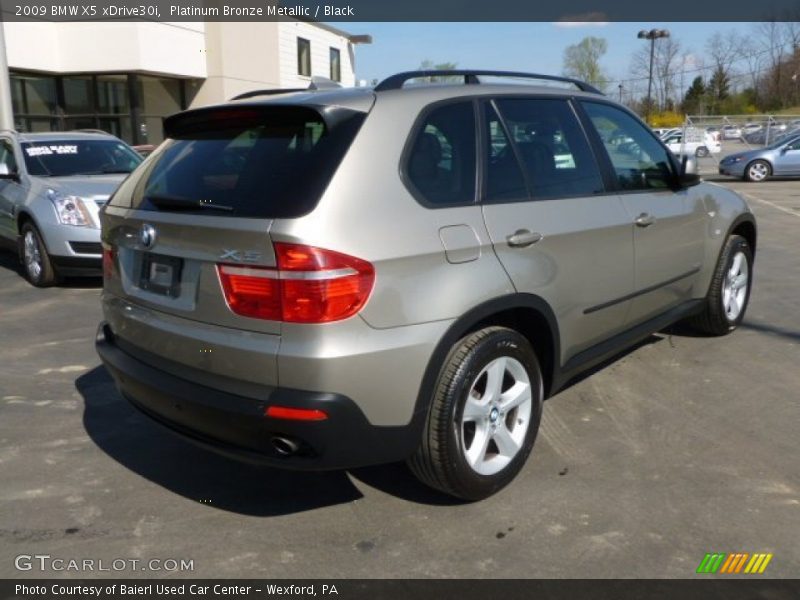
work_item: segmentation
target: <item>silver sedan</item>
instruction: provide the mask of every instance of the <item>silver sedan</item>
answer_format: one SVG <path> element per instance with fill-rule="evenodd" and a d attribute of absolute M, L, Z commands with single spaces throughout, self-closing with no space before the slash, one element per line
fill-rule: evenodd
<path fill-rule="evenodd" d="M 719 173 L 741 178 L 753 182 L 761 182 L 771 177 L 793 177 L 800 176 L 800 135 L 782 140 L 764 148 L 737 153 L 724 157 L 719 164 Z"/>

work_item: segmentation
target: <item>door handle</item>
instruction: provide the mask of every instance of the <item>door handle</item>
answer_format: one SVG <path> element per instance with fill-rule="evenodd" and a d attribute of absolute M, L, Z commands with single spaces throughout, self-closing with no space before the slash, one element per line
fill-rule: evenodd
<path fill-rule="evenodd" d="M 543 235 L 537 232 L 532 232 L 526 229 L 519 229 L 514 234 L 507 236 L 507 242 L 510 247 L 526 247 L 536 243 L 542 239 Z"/>
<path fill-rule="evenodd" d="M 656 219 L 655 217 L 651 215 L 646 213 L 641 213 L 634 221 L 635 225 L 642 227 L 647 227 L 655 223 Z"/>

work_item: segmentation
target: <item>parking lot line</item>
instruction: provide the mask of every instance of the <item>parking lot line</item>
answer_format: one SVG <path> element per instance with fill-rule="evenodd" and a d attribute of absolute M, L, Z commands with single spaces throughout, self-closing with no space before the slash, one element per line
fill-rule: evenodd
<path fill-rule="evenodd" d="M 771 206 L 772 207 L 786 213 L 796 217 L 800 217 L 800 213 L 790 209 L 786 208 L 764 199 L 755 196 L 749 193 L 745 192 L 741 192 L 747 199 Z"/>

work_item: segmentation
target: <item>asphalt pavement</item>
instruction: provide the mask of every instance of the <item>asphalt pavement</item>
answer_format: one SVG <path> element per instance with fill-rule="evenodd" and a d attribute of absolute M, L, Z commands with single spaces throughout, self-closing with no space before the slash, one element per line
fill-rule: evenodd
<path fill-rule="evenodd" d="M 84 576 L 249 577 L 465 577 L 469 578 L 588 577 L 692 578 L 706 552 L 768 552 L 774 555 L 764 576 L 795 578 L 800 571 L 800 463 L 798 456 L 800 406 L 800 182 L 727 183 L 747 195 L 759 221 L 760 232 L 751 305 L 741 329 L 726 338 L 703 338 L 675 329 L 655 335 L 546 402 L 541 430 L 533 455 L 516 482 L 494 497 L 476 504 L 460 504 L 423 487 L 402 464 L 332 473 L 293 473 L 243 465 L 196 448 L 145 419 L 120 398 L 94 352 L 93 339 L 100 314 L 100 282 L 75 280 L 55 289 L 33 289 L 19 275 L 13 255 L 0 251 L 0 577 Z M 97 561 L 127 560 L 121 571 L 96 572 L 17 570 L 19 555 Z M 193 560 L 192 571 L 147 571 L 131 560 Z"/>

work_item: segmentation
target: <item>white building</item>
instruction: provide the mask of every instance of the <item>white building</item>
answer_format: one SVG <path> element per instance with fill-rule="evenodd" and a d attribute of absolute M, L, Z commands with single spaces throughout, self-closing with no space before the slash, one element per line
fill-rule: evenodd
<path fill-rule="evenodd" d="M 225 101 L 240 93 L 260 89 L 308 87 L 312 76 L 324 76 L 347 86 L 354 86 L 354 44 L 371 42 L 370 36 L 354 36 L 325 24 L 299 21 L 273 22 L 108 22 L 98 23 L 10 22 L 0 23 L 4 28 L 10 77 L 15 128 L 26 131 L 40 131 L 94 128 L 106 130 L 133 144 L 155 144 L 162 140 L 161 118 L 182 109 Z"/>

